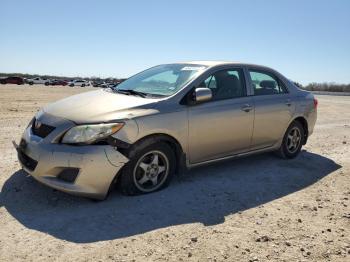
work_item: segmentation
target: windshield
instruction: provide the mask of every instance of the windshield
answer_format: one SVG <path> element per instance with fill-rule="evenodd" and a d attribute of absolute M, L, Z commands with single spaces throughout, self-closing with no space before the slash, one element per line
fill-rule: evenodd
<path fill-rule="evenodd" d="M 169 96 L 175 93 L 187 84 L 191 80 L 200 74 L 207 67 L 202 65 L 186 64 L 169 64 L 165 65 L 160 65 L 146 70 L 126 80 L 114 88 L 115 91 L 122 91 L 131 90 L 137 92 L 143 93 L 147 95 L 164 96 Z"/>

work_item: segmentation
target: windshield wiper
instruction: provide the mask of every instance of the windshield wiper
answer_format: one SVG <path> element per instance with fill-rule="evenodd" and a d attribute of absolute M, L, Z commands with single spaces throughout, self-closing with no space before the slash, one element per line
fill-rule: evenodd
<path fill-rule="evenodd" d="M 128 94 L 135 95 L 145 98 L 149 94 L 141 92 L 129 89 L 113 89 L 114 91 L 119 92 L 124 94 Z"/>

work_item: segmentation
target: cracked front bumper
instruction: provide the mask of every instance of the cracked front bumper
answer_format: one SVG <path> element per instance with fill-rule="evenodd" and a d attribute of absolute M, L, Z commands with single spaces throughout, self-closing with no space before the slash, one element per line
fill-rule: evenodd
<path fill-rule="evenodd" d="M 52 142 L 61 130 L 59 128 L 47 137 L 43 139 L 33 134 L 31 127 L 28 127 L 23 134 L 20 145 L 16 148 L 18 152 L 18 157 L 23 169 L 30 174 L 33 178 L 46 185 L 61 191 L 76 195 L 100 199 L 104 199 L 109 191 L 110 186 L 118 172 L 128 160 L 127 158 L 110 145 L 90 145 L 78 146 L 61 144 Z M 72 168 L 78 169 L 78 173 L 74 181 L 68 182 L 61 179 L 59 175 L 63 170 Z"/>

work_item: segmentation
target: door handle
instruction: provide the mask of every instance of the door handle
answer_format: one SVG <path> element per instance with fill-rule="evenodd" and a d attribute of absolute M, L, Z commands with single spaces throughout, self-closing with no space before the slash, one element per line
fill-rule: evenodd
<path fill-rule="evenodd" d="M 289 106 L 291 106 L 292 103 L 290 99 L 287 99 L 286 101 L 286 105 Z"/>
<path fill-rule="evenodd" d="M 242 106 L 241 109 L 243 111 L 248 112 L 252 110 L 252 106 L 248 104 L 246 104 Z"/>

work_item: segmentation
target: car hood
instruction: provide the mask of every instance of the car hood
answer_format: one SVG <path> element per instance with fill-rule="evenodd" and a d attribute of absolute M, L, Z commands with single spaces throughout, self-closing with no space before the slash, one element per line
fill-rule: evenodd
<path fill-rule="evenodd" d="M 153 106 L 161 99 L 153 99 L 115 93 L 111 91 L 98 90 L 84 93 L 68 97 L 50 104 L 43 108 L 43 111 L 51 115 L 67 119 L 77 123 L 87 123 L 106 122 L 121 119 L 130 119 L 142 115 L 156 113 L 157 111 Z"/>

